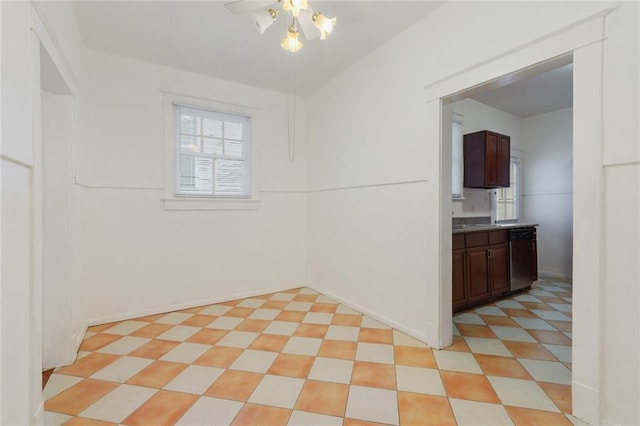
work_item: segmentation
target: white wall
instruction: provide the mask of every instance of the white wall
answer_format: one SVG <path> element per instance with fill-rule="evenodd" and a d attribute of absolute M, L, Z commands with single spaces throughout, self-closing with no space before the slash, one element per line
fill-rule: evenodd
<path fill-rule="evenodd" d="M 298 136 L 295 163 L 289 164 L 287 149 L 287 95 L 214 79 L 122 57 L 85 50 L 84 94 L 85 110 L 83 120 L 87 136 L 80 147 L 80 162 L 77 172 L 78 219 L 74 223 L 74 231 L 79 236 L 76 263 L 85 318 L 92 324 L 154 312 L 163 312 L 181 306 L 194 306 L 251 293 L 263 293 L 271 289 L 303 285 L 306 281 L 306 244 L 305 148 L 304 139 Z M 251 107 L 258 110 L 253 136 L 259 163 L 258 173 L 260 209 L 244 211 L 167 211 L 163 209 L 164 155 L 164 117 L 163 92 L 196 97 L 224 103 Z M 297 101 L 299 123 L 304 123 L 304 103 Z M 296 134 L 304 135 L 304 127 L 300 125 Z"/>
<path fill-rule="evenodd" d="M 451 104 L 453 112 L 463 115 L 463 133 L 466 134 L 484 130 L 489 130 L 506 135 L 511 136 L 511 153 L 523 151 L 522 118 L 479 102 L 469 98 Z M 474 188 L 464 188 L 464 200 L 454 200 L 453 205 L 453 217 L 491 216 L 491 190 Z"/>
<path fill-rule="evenodd" d="M 571 278 L 572 269 L 573 241 L 572 221 L 573 217 L 573 118 L 573 108 L 560 110 L 523 119 L 523 131 L 525 143 L 525 156 L 523 164 L 523 217 L 525 221 L 538 223 L 538 267 L 540 273 L 567 278 Z"/>
<path fill-rule="evenodd" d="M 309 280 L 312 285 L 380 315 L 389 321 L 437 344 L 437 328 L 439 317 L 440 207 L 439 202 L 440 180 L 439 141 L 423 136 L 439 124 L 439 110 L 423 103 L 420 97 L 422 87 L 482 63 L 584 19 L 607 7 L 602 3 L 548 3 L 543 6 L 533 3 L 454 3 L 445 4 L 423 20 L 337 76 L 309 98 L 308 180 L 311 191 L 309 195 Z M 612 242 L 609 252 L 602 252 L 602 260 L 607 269 L 602 277 L 603 315 L 602 327 L 609 343 L 596 345 L 603 352 L 601 368 L 605 379 L 592 389 L 600 409 L 596 422 L 635 424 L 640 422 L 637 408 L 638 382 L 637 290 L 638 271 L 633 267 L 624 269 L 619 258 L 638 257 L 637 224 L 631 225 L 632 241 L 620 247 L 613 246 L 613 241 L 628 238 L 623 225 L 607 218 L 603 226 L 607 240 Z M 615 117 L 623 109 L 631 111 L 633 117 L 605 135 L 605 158 L 608 151 L 622 152 L 633 160 L 624 174 L 622 165 L 613 165 L 618 184 L 626 177 L 632 182 L 637 179 L 638 161 L 637 129 L 638 107 L 637 39 L 638 13 L 636 5 L 625 4 L 606 18 L 604 102 L 605 124 L 617 122 Z M 619 216 L 638 210 L 638 190 L 624 198 L 610 175 L 605 185 L 607 208 Z M 356 226 L 337 225 L 345 213 L 359 212 L 359 222 Z M 608 376 L 611 369 L 634 372 L 633 377 Z M 402 235 L 402 239 L 386 245 L 375 236 L 388 240 L 390 235 Z M 453 22 L 466 29 L 463 33 L 450 30 Z M 623 141 L 609 138 L 615 133 L 624 133 Z M 614 308 L 613 301 L 623 305 L 622 313 Z M 625 70 L 621 79 L 615 78 L 616 71 Z M 583 361 L 591 354 L 574 354 Z M 632 340 L 625 345 L 623 335 Z M 405 259 L 397 251 L 404 251 Z"/>

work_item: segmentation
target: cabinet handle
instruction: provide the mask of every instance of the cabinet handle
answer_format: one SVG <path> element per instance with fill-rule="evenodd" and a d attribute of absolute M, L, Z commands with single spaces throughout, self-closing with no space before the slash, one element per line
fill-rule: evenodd
<path fill-rule="evenodd" d="M 491 249 L 487 249 L 487 256 L 490 260 L 493 256 L 493 254 Z"/>

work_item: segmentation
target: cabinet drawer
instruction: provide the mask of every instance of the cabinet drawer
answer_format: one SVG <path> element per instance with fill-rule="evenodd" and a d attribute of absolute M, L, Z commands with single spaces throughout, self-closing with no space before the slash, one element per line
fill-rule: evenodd
<path fill-rule="evenodd" d="M 474 232 L 465 234 L 466 246 L 467 248 L 474 247 L 486 246 L 489 244 L 488 233 L 486 232 Z"/>
<path fill-rule="evenodd" d="M 494 231 L 489 233 L 489 244 L 491 245 L 495 244 L 499 244 L 508 242 L 508 231 L 506 230 L 502 230 L 498 231 Z"/>
<path fill-rule="evenodd" d="M 452 249 L 455 250 L 460 249 L 464 249 L 465 247 L 465 241 L 464 234 L 454 234 L 452 237 Z"/>

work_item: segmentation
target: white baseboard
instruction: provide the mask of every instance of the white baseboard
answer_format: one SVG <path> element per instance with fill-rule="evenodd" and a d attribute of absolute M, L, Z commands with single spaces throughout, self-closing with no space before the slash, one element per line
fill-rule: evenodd
<path fill-rule="evenodd" d="M 254 291 L 239 293 L 208 299 L 202 299 L 170 305 L 159 306 L 138 311 L 109 315 L 88 320 L 86 325 L 91 326 L 132 319 L 146 316 L 172 312 L 180 310 L 220 303 L 240 299 L 258 296 L 266 294 L 278 292 L 306 286 L 306 283 L 298 283 L 299 284 L 286 285 L 262 289 Z"/>
<path fill-rule="evenodd" d="M 429 343 L 428 335 L 407 327 L 400 323 L 370 310 L 354 302 L 353 302 L 323 288 L 307 284 L 307 286 L 317 292 L 327 296 L 345 305 L 378 321 L 392 328 L 402 332 L 428 345 Z"/>
<path fill-rule="evenodd" d="M 574 380 L 572 382 L 572 406 L 573 416 L 589 424 L 594 425 L 600 424 L 600 398 L 599 391 Z"/>
<path fill-rule="evenodd" d="M 32 425 L 34 425 L 39 426 L 44 425 L 44 401 L 41 401 L 35 413 L 33 414 L 32 419 Z"/>

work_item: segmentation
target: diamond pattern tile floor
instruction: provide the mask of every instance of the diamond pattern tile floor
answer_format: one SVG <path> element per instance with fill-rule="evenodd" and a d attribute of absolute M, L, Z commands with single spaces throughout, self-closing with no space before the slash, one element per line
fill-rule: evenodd
<path fill-rule="evenodd" d="M 397 424 L 571 424 L 571 285 L 565 282 L 539 280 L 528 292 L 454 315 L 454 345 L 438 352 L 406 335 L 308 288 L 304 288 L 90 327 L 81 346 L 78 360 L 72 365 L 56 369 L 44 389 L 46 425 L 103 424 L 265 425 Z"/>

